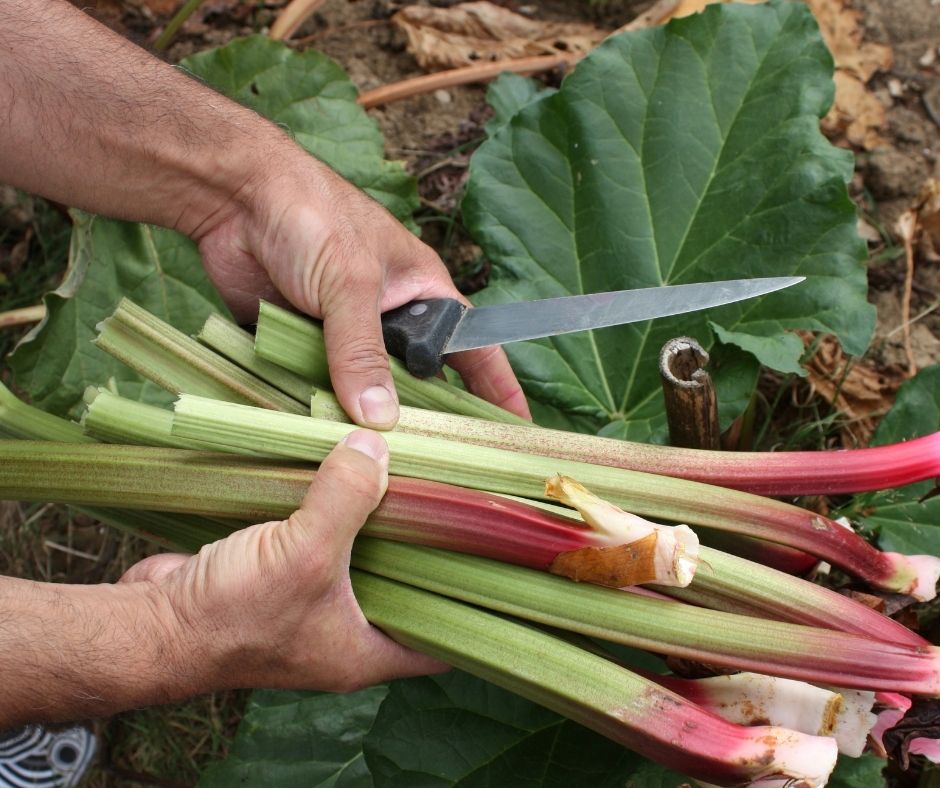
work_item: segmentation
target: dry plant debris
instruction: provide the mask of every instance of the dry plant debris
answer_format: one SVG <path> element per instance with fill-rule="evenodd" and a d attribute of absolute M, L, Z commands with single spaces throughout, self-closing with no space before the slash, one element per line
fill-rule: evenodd
<path fill-rule="evenodd" d="M 864 41 L 861 25 L 862 12 L 848 7 L 847 0 L 806 0 L 819 24 L 823 37 L 835 60 L 836 96 L 834 106 L 823 122 L 824 131 L 831 137 L 844 138 L 854 146 L 870 149 L 886 143 L 878 131 L 885 125 L 885 107 L 865 86 L 875 73 L 890 68 L 894 59 L 889 46 Z"/>
<path fill-rule="evenodd" d="M 819 339 L 815 354 L 804 364 L 808 374 L 808 381 L 813 393 L 821 396 L 843 415 L 846 421 L 842 429 L 842 444 L 847 447 L 863 446 L 867 444 L 879 420 L 891 407 L 898 388 L 906 378 L 902 371 L 882 371 L 867 360 L 846 358 L 836 338 L 827 335 Z M 799 332 L 806 346 L 812 344 L 816 338 L 809 332 Z"/>
<path fill-rule="evenodd" d="M 919 252 L 923 261 L 935 263 L 940 262 L 940 180 L 930 178 L 924 184 L 912 208 L 916 216 L 916 223 L 919 230 Z"/>
<path fill-rule="evenodd" d="M 453 68 L 487 61 L 555 54 L 579 55 L 588 52 L 610 32 L 587 24 L 546 22 L 532 19 L 482 0 L 445 8 L 411 5 L 405 7 L 393 16 L 393 21 L 407 36 L 409 51 L 423 68 L 430 70 Z"/>

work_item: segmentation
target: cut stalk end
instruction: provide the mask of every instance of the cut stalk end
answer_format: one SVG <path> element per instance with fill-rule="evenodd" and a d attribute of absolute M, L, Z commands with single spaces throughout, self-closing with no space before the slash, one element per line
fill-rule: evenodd
<path fill-rule="evenodd" d="M 937 583 L 940 578 L 940 558 L 929 555 L 906 555 L 898 553 L 885 553 L 886 557 L 895 563 L 897 570 L 894 576 L 889 583 L 896 592 L 900 593 L 909 594 L 919 601 L 928 601 L 936 598 L 936 589 Z"/>
<path fill-rule="evenodd" d="M 577 510 L 589 526 L 618 544 L 617 548 L 603 548 L 591 555 L 562 556 L 566 567 L 579 560 L 595 566 L 606 566 L 614 560 L 611 551 L 616 551 L 621 558 L 620 563 L 634 566 L 634 572 L 624 574 L 620 587 L 645 583 L 658 583 L 665 586 L 684 587 L 690 584 L 698 564 L 699 542 L 695 533 L 687 525 L 663 526 L 626 512 L 614 505 L 594 495 L 582 485 L 569 477 L 556 474 L 545 482 L 545 491 L 547 496 Z M 556 573 L 579 579 L 568 571 L 556 571 Z M 611 581 L 603 585 L 614 585 Z"/>

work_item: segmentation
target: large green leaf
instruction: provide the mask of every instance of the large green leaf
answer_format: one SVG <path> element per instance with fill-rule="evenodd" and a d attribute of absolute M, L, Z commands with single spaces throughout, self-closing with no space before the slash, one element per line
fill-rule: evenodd
<path fill-rule="evenodd" d="M 940 555 L 940 496 L 924 498 L 936 488 L 933 480 L 857 497 L 852 506 L 862 526 L 877 533 L 878 544 L 882 549 L 909 554 Z M 881 422 L 872 440 L 872 445 L 884 445 L 930 434 L 940 430 L 940 364 L 922 370 L 899 390 L 894 406 Z"/>
<path fill-rule="evenodd" d="M 288 788 L 371 788 L 373 783 L 363 758 L 362 739 L 372 724 L 379 706 L 387 692 L 387 687 L 381 686 L 346 695 L 281 691 L 258 691 L 253 693 L 227 758 L 209 767 L 198 782 L 201 788 L 226 787 L 236 785 L 268 785 Z"/>
<path fill-rule="evenodd" d="M 226 46 L 193 55 L 183 61 L 181 66 L 225 95 L 289 129 L 299 144 L 383 204 L 402 221 L 411 222 L 411 215 L 419 205 L 415 180 L 406 173 L 401 163 L 384 160 L 384 139 L 377 125 L 356 102 L 357 90 L 341 67 L 317 50 L 296 51 L 264 36 L 254 36 L 234 41 Z"/>
<path fill-rule="evenodd" d="M 195 244 L 175 232 L 146 225 L 113 221 L 74 211 L 69 268 L 60 287 L 44 297 L 49 316 L 24 339 L 9 359 L 19 385 L 29 392 L 35 405 L 62 416 L 75 416 L 86 386 L 113 381 L 122 395 L 158 404 L 169 401 L 171 396 L 92 345 L 96 324 L 111 313 L 122 296 L 128 297 L 185 332 L 197 331 L 212 311 L 228 312 L 205 274 Z"/>
<path fill-rule="evenodd" d="M 803 274 L 809 281 L 771 296 L 696 314 L 506 346 L 539 419 L 557 426 L 597 431 L 614 422 L 637 423 L 637 428 L 620 430 L 636 438 L 662 438 L 664 421 L 656 362 L 659 349 L 671 336 L 694 335 L 707 349 L 714 342 L 709 319 L 734 337 L 774 338 L 787 329 L 809 329 L 835 333 L 849 352 L 860 353 L 869 341 L 875 313 L 866 300 L 865 249 L 855 230 L 855 210 L 844 187 L 852 172 L 852 154 L 830 146 L 817 127 L 832 99 L 831 61 L 811 14 L 803 3 L 774 2 L 756 6 L 721 4 L 661 28 L 621 34 L 606 41 L 579 63 L 558 92 L 527 104 L 474 154 L 463 211 L 467 225 L 495 266 L 490 285 L 476 299 L 482 304 L 618 289 L 764 275 Z M 765 358 L 793 368 L 802 347 L 778 342 Z"/>
<path fill-rule="evenodd" d="M 394 683 L 365 741 L 366 760 L 378 788 L 442 788 L 446 786 L 503 788 L 582 787 L 603 788 L 621 786 L 642 761 L 638 756 L 610 741 L 547 710 L 461 672 L 456 670 L 449 674 Z"/>
<path fill-rule="evenodd" d="M 113 380 L 123 395 L 158 403 L 168 400 L 165 394 L 90 344 L 95 325 L 113 310 L 122 296 L 127 296 L 183 331 L 195 332 L 212 310 L 225 311 L 225 306 L 203 272 L 198 251 L 188 239 L 167 230 L 76 214 L 69 269 L 62 285 L 46 298 L 49 316 L 19 347 L 10 359 L 19 383 L 40 407 L 61 415 L 76 415 L 85 386 Z M 376 125 L 356 102 L 356 89 L 345 74 L 330 58 L 311 50 L 301 53 L 262 37 L 251 37 L 186 59 L 181 66 L 227 95 L 286 126 L 306 148 L 377 199 L 401 219 L 409 222 L 418 203 L 415 183 L 400 164 L 383 160 L 383 140 Z"/>
<path fill-rule="evenodd" d="M 858 758 L 852 758 L 840 755 L 836 767 L 827 784 L 829 788 L 882 788 L 887 784 L 881 773 L 886 765 L 886 761 L 870 753 L 866 753 Z"/>

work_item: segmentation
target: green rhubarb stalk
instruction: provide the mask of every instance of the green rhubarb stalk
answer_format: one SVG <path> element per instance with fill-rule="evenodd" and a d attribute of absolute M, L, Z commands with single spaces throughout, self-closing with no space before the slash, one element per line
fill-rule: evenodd
<path fill-rule="evenodd" d="M 197 340 L 267 383 L 273 386 L 302 404 L 307 402 L 314 390 L 307 379 L 261 357 L 255 352 L 253 335 L 216 313 L 212 313 L 196 336 Z"/>
<path fill-rule="evenodd" d="M 314 322 L 269 303 L 261 301 L 255 344 L 256 353 L 262 358 L 278 364 L 308 380 L 319 389 L 330 389 L 331 385 L 322 328 Z M 402 404 L 442 411 L 507 423 L 528 424 L 526 420 L 465 391 L 436 378 L 420 379 L 411 375 L 400 361 L 390 356 L 389 363 L 397 393 Z"/>
<path fill-rule="evenodd" d="M 588 584 L 574 584 L 563 578 L 478 557 L 389 541 L 359 538 L 354 546 L 352 564 L 356 568 L 536 623 L 642 649 L 714 665 L 863 690 L 881 690 L 940 696 L 940 648 L 887 643 L 858 635 L 718 612 Z"/>
<path fill-rule="evenodd" d="M 122 397 L 105 388 L 87 387 L 84 396 L 86 409 L 81 418 L 81 427 L 87 437 L 104 442 L 173 448 L 206 449 L 206 444 L 198 441 L 182 438 L 171 433 L 173 413 L 162 408 Z M 107 413 L 103 419 L 101 413 Z"/>
<path fill-rule="evenodd" d="M 85 506 L 115 507 L 196 514 L 212 518 L 231 518 L 254 522 L 286 517 L 297 508 L 314 476 L 313 471 L 269 461 L 262 464 L 252 458 L 146 446 L 107 444 L 71 444 L 35 441 L 0 441 L 0 500 L 37 500 Z"/>
<path fill-rule="evenodd" d="M 231 401 L 298 414 L 307 412 L 307 407 L 244 370 L 124 297 L 112 315 L 98 324 L 95 344 L 145 377 L 173 393 L 195 393 L 221 400 Z"/>
<path fill-rule="evenodd" d="M 926 600 L 935 597 L 940 560 L 933 556 L 910 556 L 881 552 L 853 532 L 820 515 L 780 501 L 702 483 L 479 446 L 471 446 L 436 438 L 390 432 L 385 435 L 391 454 L 391 473 L 536 499 L 545 499 L 544 480 L 557 473 L 577 479 L 603 498 L 628 511 L 648 517 L 720 529 L 779 543 L 816 555 L 877 586 Z M 173 434 L 210 443 L 236 453 L 246 449 L 309 461 L 322 461 L 331 448 L 355 428 L 351 425 L 267 411 L 183 394 L 176 403 Z"/>
<path fill-rule="evenodd" d="M 312 471 L 225 455 L 101 445 L 65 447 L 61 444 L 0 442 L 0 498 L 145 508 L 260 521 L 286 517 L 299 505 L 314 475 Z M 410 478 L 390 477 L 388 493 L 363 529 L 363 534 L 476 554 L 544 570 L 557 570 L 556 559 L 592 547 L 617 546 L 617 536 L 610 540 L 573 522 L 574 511 L 539 502 L 537 507 L 551 510 L 552 518 L 538 517 L 538 509 L 529 504 L 495 495 Z M 862 634 L 890 642 L 925 645 L 924 640 L 894 620 L 835 592 L 753 563 L 704 548 L 697 573 L 688 592 L 662 588 L 693 603 L 735 613 L 772 618 Z M 620 577 L 607 564 L 608 574 L 591 580 Z M 585 578 L 583 570 L 573 576 Z"/>
<path fill-rule="evenodd" d="M 402 407 L 396 431 L 448 439 L 472 444 L 677 477 L 773 496 L 786 496 L 853 493 L 901 486 L 940 476 L 940 432 L 891 445 L 839 451 L 751 452 L 711 451 L 645 444 L 545 428 L 530 424 L 507 424 L 418 408 Z M 317 392 L 311 403 L 311 416 L 338 421 L 349 421 L 333 396 L 327 392 Z"/>
<path fill-rule="evenodd" d="M 836 740 L 840 753 L 853 757 L 862 756 L 878 717 L 872 710 L 879 694 L 869 691 L 830 687 L 821 687 L 801 681 L 763 674 L 744 672 L 691 679 L 669 674 L 659 674 L 639 667 L 624 660 L 597 641 L 582 635 L 553 628 L 539 628 L 576 646 L 617 664 L 674 692 L 702 707 L 734 723 L 744 725 L 772 725 L 814 735 L 831 736 Z"/>
<path fill-rule="evenodd" d="M 691 584 L 683 587 L 650 584 L 649 588 L 667 596 L 709 609 L 855 633 L 886 641 L 916 646 L 929 644 L 926 640 L 902 624 L 840 593 L 759 563 L 700 544 L 695 575 Z M 531 505 L 561 516 L 577 517 L 571 510 L 556 504 L 539 501 L 527 501 Z"/>
<path fill-rule="evenodd" d="M 89 442 L 92 440 L 84 435 L 79 425 L 65 420 L 29 405 L 23 402 L 4 386 L 0 383 L 0 435 L 13 438 L 27 439 L 36 438 L 67 442 Z"/>
<path fill-rule="evenodd" d="M 692 777 L 722 784 L 749 784 L 771 775 L 810 786 L 823 786 L 836 761 L 836 741 L 767 726 L 752 728 L 734 725 L 652 682 L 608 661 L 543 632 L 447 599 L 359 571 L 351 572 L 355 595 L 368 619 L 403 644 L 429 654 L 568 717 L 637 752 Z"/>
<path fill-rule="evenodd" d="M 143 537 L 165 548 L 191 550 L 229 534 L 236 526 L 232 523 L 213 517 L 203 517 L 193 514 L 173 514 L 98 507 L 78 506 L 74 507 L 96 520 Z M 55 441 L 50 445 L 60 449 L 63 444 L 94 444 L 93 439 L 83 434 L 80 426 L 26 404 L 13 395 L 7 388 L 0 384 L 0 435 L 10 435 L 21 440 L 28 453 L 36 445 L 33 441 Z M 15 470 L 15 465 L 5 465 L 4 470 Z M 48 500 L 43 494 L 33 500 Z M 88 468 L 94 472 L 93 463 Z M 168 433 L 169 426 L 166 422 L 165 427 Z M 177 442 L 183 439 L 171 438 Z"/>

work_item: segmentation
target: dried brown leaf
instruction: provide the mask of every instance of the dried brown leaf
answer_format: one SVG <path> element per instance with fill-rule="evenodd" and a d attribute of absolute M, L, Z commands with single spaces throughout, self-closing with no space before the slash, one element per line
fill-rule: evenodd
<path fill-rule="evenodd" d="M 550 54 L 585 54 L 608 35 L 607 31 L 585 24 L 545 22 L 531 19 L 482 0 L 445 8 L 411 5 L 404 8 L 392 17 L 394 23 L 406 33 L 409 51 L 423 68 L 430 70 L 454 68 L 481 62 Z"/>
<path fill-rule="evenodd" d="M 860 23 L 864 14 L 861 11 L 848 7 L 847 0 L 806 0 L 817 20 L 822 34 L 839 70 L 848 72 L 865 83 L 878 71 L 884 71 L 891 67 L 893 60 L 892 50 L 888 46 L 863 40 L 863 31 Z"/>
<path fill-rule="evenodd" d="M 831 336 L 820 338 L 815 355 L 805 364 L 808 375 L 808 382 L 815 393 L 821 396 L 845 417 L 846 423 L 842 431 L 843 444 L 848 447 L 859 445 L 866 445 L 880 417 L 891 408 L 897 389 L 906 377 L 902 371 L 877 369 L 872 363 L 862 359 L 847 359 L 837 340 Z M 805 344 L 810 345 L 814 338 L 812 334 L 800 332 Z"/>
<path fill-rule="evenodd" d="M 879 132 L 886 122 L 885 107 L 867 88 L 860 79 L 847 71 L 837 70 L 834 75 L 836 87 L 835 100 L 833 106 L 822 122 L 822 127 L 827 136 L 835 140 L 844 139 L 854 146 L 869 150 L 886 144 L 886 140 Z"/>
<path fill-rule="evenodd" d="M 920 253 L 927 262 L 940 262 L 940 180 L 930 178 L 924 184 L 915 202 L 914 208 L 917 216 L 917 223 L 920 230 L 919 247 Z"/>

